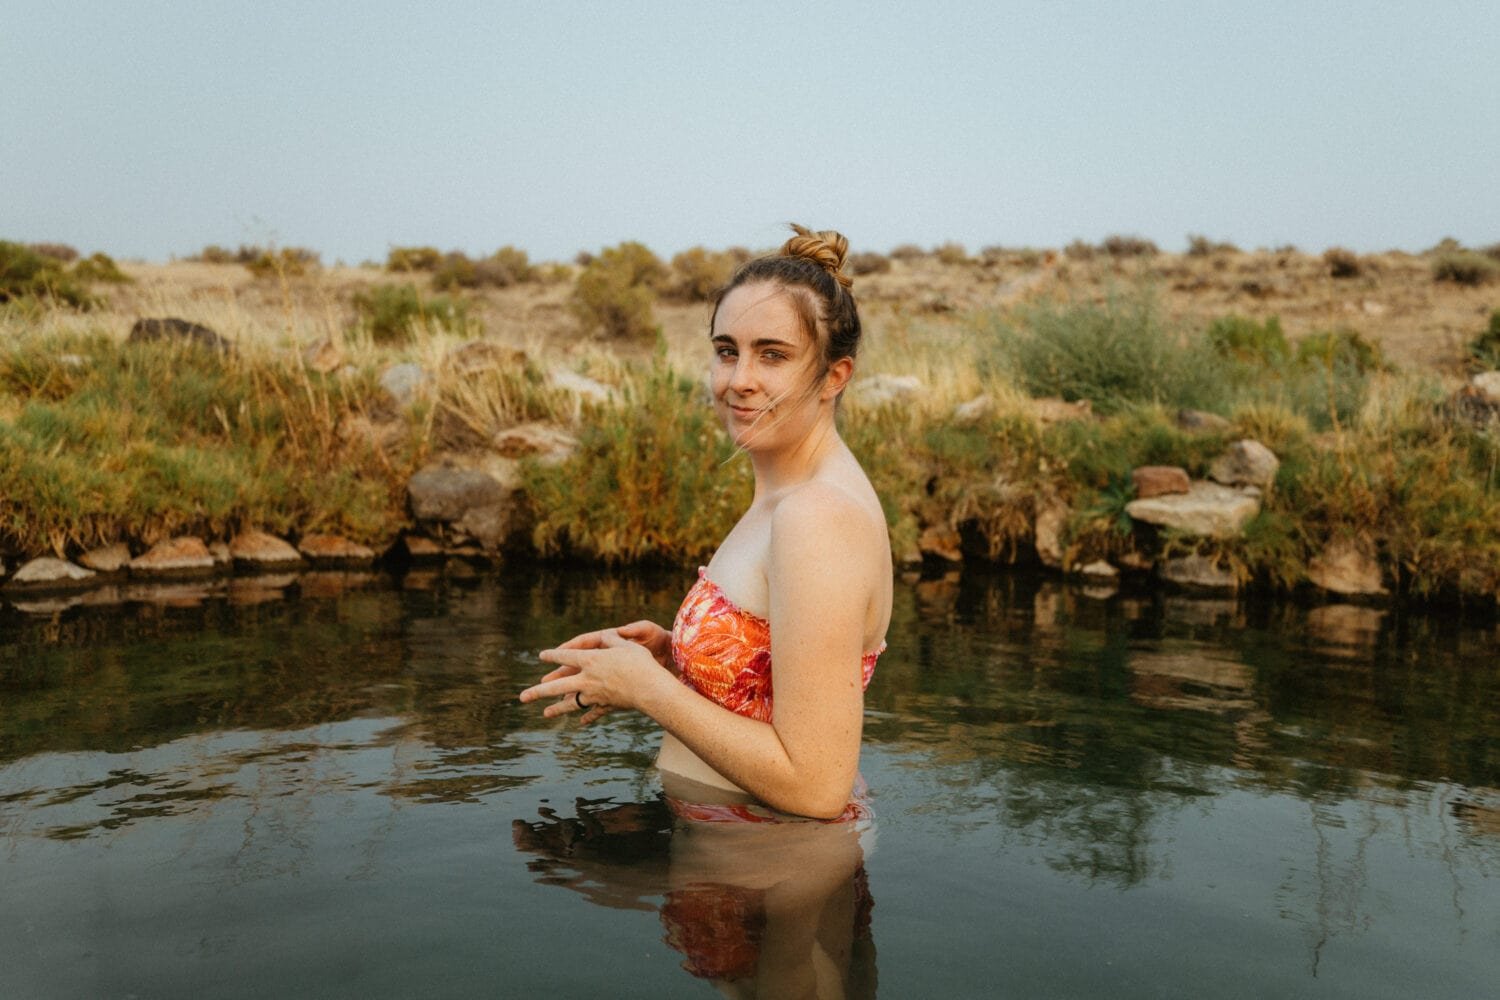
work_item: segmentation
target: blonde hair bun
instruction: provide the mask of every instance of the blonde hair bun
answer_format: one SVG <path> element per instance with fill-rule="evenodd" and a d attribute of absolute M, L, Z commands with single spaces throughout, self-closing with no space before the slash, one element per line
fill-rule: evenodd
<path fill-rule="evenodd" d="M 806 259 L 815 263 L 824 269 L 845 289 L 852 288 L 853 280 L 842 270 L 848 251 L 848 240 L 840 233 L 832 230 L 814 231 L 793 222 L 791 227 L 795 234 L 784 243 L 780 251 L 781 255 Z"/>

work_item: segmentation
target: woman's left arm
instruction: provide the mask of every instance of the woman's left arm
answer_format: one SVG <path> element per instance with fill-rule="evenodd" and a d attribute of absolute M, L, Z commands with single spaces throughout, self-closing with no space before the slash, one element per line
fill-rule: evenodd
<path fill-rule="evenodd" d="M 817 817 L 836 817 L 847 805 L 857 769 L 863 712 L 861 664 L 863 632 L 883 549 L 869 533 L 883 529 L 838 489 L 813 483 L 780 502 L 773 517 L 768 575 L 775 702 L 770 724 L 738 715 L 689 689 L 655 664 L 643 648 L 619 639 L 598 650 L 548 650 L 541 655 L 544 661 L 578 667 L 576 673 L 537 685 L 522 693 L 523 702 L 580 692 L 588 705 L 598 702 L 643 710 L 721 775 L 776 809 Z"/>

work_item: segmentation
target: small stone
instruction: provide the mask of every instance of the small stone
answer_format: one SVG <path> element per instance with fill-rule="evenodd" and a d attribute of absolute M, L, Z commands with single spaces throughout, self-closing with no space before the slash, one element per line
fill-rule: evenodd
<path fill-rule="evenodd" d="M 914 375 L 899 375 L 883 373 L 858 380 L 851 388 L 855 397 L 862 405 L 873 408 L 877 408 L 895 403 L 914 399 L 923 394 L 925 389 L 921 379 Z"/>
<path fill-rule="evenodd" d="M 1500 371 L 1488 371 L 1476 374 L 1471 378 L 1470 383 L 1486 403 L 1491 406 L 1500 406 Z"/>
<path fill-rule="evenodd" d="M 961 542 L 957 532 L 947 526 L 931 526 L 923 530 L 918 542 L 918 548 L 923 555 L 954 563 L 962 562 Z"/>
<path fill-rule="evenodd" d="M 1228 449 L 1211 463 L 1208 475 L 1210 479 L 1227 486 L 1251 485 L 1266 489 L 1273 485 L 1281 461 L 1267 448 L 1255 440 L 1243 439 L 1230 445 Z"/>
<path fill-rule="evenodd" d="M 40 557 L 31 560 L 19 567 L 15 573 L 4 585 L 6 590 L 42 591 L 47 590 L 66 590 L 90 586 L 90 581 L 96 576 L 95 572 L 77 565 L 69 561 L 52 557 Z"/>
<path fill-rule="evenodd" d="M 1131 475 L 1137 499 L 1147 499 L 1153 497 L 1188 493 L 1190 489 L 1190 480 L 1186 471 L 1180 467 L 1170 466 L 1143 466 L 1133 469 Z"/>
<path fill-rule="evenodd" d="M 549 380 L 555 388 L 602 403 L 610 401 L 615 394 L 613 389 L 597 381 L 565 368 L 555 368 L 549 372 Z"/>
<path fill-rule="evenodd" d="M 1132 572 L 1148 572 L 1153 569 L 1155 564 L 1152 558 L 1133 549 L 1117 557 L 1117 561 L 1121 569 Z"/>
<path fill-rule="evenodd" d="M 215 568 L 215 560 L 204 543 L 198 537 L 180 536 L 156 544 L 150 550 L 128 563 L 131 576 L 154 577 L 190 577 L 211 575 Z"/>
<path fill-rule="evenodd" d="M 527 423 L 508 428 L 497 433 L 491 440 L 491 446 L 500 454 L 508 458 L 519 458 L 529 456 L 540 456 L 543 464 L 560 464 L 578 448 L 578 442 L 575 437 L 560 428 L 542 423 Z"/>
<path fill-rule="evenodd" d="M 437 542 L 429 538 L 413 535 L 404 535 L 402 541 L 403 546 L 408 557 L 414 561 L 422 561 L 439 560 L 445 557 L 443 547 Z"/>
<path fill-rule="evenodd" d="M 372 549 L 336 535 L 315 533 L 302 536 L 297 547 L 301 555 L 314 565 L 328 567 L 367 567 L 375 562 L 376 555 Z"/>
<path fill-rule="evenodd" d="M 80 564 L 99 573 L 116 573 L 125 570 L 130 562 L 131 556 L 128 546 L 123 543 L 114 543 L 85 552 L 79 559 Z"/>
<path fill-rule="evenodd" d="M 1234 575 L 1206 557 L 1194 555 L 1161 561 L 1158 567 L 1158 572 L 1162 579 L 1179 586 L 1196 589 L 1233 591 L 1238 589 L 1238 581 Z"/>
<path fill-rule="evenodd" d="M 986 394 L 982 394 L 972 399 L 958 405 L 953 412 L 953 420 L 958 423 L 973 423 L 980 419 L 988 413 L 992 405 L 991 397 Z"/>
<path fill-rule="evenodd" d="M 1232 425 L 1230 421 L 1219 415 L 1204 411 L 1184 408 L 1178 411 L 1176 418 L 1177 426 L 1184 430 L 1202 433 L 1221 433 L 1228 430 Z"/>
<path fill-rule="evenodd" d="M 1070 507 L 1058 500 L 1046 501 L 1037 513 L 1034 531 L 1034 543 L 1036 552 L 1040 561 L 1049 568 L 1058 569 L 1062 567 L 1064 552 L 1060 539 L 1062 529 L 1070 513 Z"/>
<path fill-rule="evenodd" d="M 1308 578 L 1314 585 L 1331 592 L 1344 595 L 1384 596 L 1389 592 L 1384 586 L 1379 564 L 1365 548 L 1353 540 L 1339 538 L 1329 543 L 1321 553 L 1310 561 L 1308 568 Z"/>
<path fill-rule="evenodd" d="M 1093 418 L 1091 401 L 1085 399 L 1071 402 L 1055 397 L 1044 397 L 1031 400 L 1031 408 L 1034 415 L 1040 422 L 1046 424 L 1073 421 L 1086 421 Z"/>
<path fill-rule="evenodd" d="M 209 543 L 207 549 L 213 560 L 216 568 L 227 569 L 233 565 L 233 558 L 228 543 L 221 540 Z"/>
<path fill-rule="evenodd" d="M 343 351 L 328 337 L 304 349 L 302 356 L 305 367 L 319 374 L 327 375 L 340 367 L 344 361 Z"/>
<path fill-rule="evenodd" d="M 1194 537 L 1232 537 L 1238 535 L 1244 527 L 1260 510 L 1260 499 L 1212 482 L 1197 481 L 1192 483 L 1188 493 L 1133 500 L 1125 506 L 1126 513 L 1132 519 L 1176 530 Z"/>
<path fill-rule="evenodd" d="M 425 374 L 419 365 L 410 362 L 393 365 L 380 376 L 379 384 L 399 405 L 404 406 L 412 402 L 425 379 Z"/>
<path fill-rule="evenodd" d="M 229 544 L 230 554 L 237 566 L 254 569 L 284 568 L 301 564 L 302 560 L 297 550 L 284 540 L 259 530 L 249 530 L 236 535 Z"/>
<path fill-rule="evenodd" d="M 1096 581 L 1110 581 L 1118 579 L 1120 572 L 1116 567 L 1104 560 L 1096 560 L 1082 567 L 1078 572 L 1083 576 Z"/>

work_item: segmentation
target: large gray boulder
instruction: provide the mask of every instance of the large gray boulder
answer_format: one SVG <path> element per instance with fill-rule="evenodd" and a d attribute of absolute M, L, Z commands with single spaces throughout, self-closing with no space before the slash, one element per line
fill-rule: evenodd
<path fill-rule="evenodd" d="M 874 408 L 917 399 L 925 393 L 925 387 L 921 379 L 914 375 L 900 375 L 881 373 L 858 380 L 851 387 L 852 396 L 864 406 Z"/>
<path fill-rule="evenodd" d="M 127 337 L 127 343 L 136 344 L 160 342 L 172 342 L 189 344 L 220 353 L 230 353 L 234 350 L 231 343 L 211 328 L 198 323 L 174 317 L 138 319 L 132 326 Z"/>
<path fill-rule="evenodd" d="M 1353 540 L 1338 539 L 1329 543 L 1321 553 L 1310 561 L 1308 568 L 1308 578 L 1315 586 L 1333 593 L 1352 596 L 1382 596 L 1387 594 L 1379 564 L 1368 550 Z"/>
<path fill-rule="evenodd" d="M 1127 515 L 1135 520 L 1175 530 L 1193 537 L 1232 537 L 1239 534 L 1246 523 L 1256 516 L 1260 509 L 1259 497 L 1213 483 L 1195 480 L 1187 493 L 1166 495 L 1131 501 L 1125 508 Z"/>
<path fill-rule="evenodd" d="M 4 585 L 6 591 L 49 591 L 74 589 L 90 586 L 96 574 L 67 560 L 50 557 L 39 557 L 31 560 L 22 565 Z"/>
<path fill-rule="evenodd" d="M 181 536 L 155 544 L 150 550 L 129 562 L 129 573 L 135 577 L 166 578 L 187 578 L 211 575 L 216 569 L 215 559 L 203 541 L 195 537 Z"/>
<path fill-rule="evenodd" d="M 493 456 L 480 467 L 466 466 L 450 460 L 429 465 L 417 472 L 408 482 L 408 496 L 413 516 L 420 522 L 445 524 L 460 536 L 472 538 L 488 551 L 502 547 L 519 527 L 515 498 L 520 485 L 515 462 Z"/>
<path fill-rule="evenodd" d="M 1232 444 L 1211 463 L 1208 473 L 1210 479 L 1227 486 L 1253 486 L 1266 491 L 1273 485 L 1280 463 L 1276 455 L 1259 442 L 1249 439 L 1243 439 Z"/>
<path fill-rule="evenodd" d="M 1162 560 L 1158 565 L 1157 572 L 1163 580 L 1187 589 L 1223 591 L 1233 591 L 1238 589 L 1239 583 L 1233 574 L 1209 558 L 1198 555 Z"/>

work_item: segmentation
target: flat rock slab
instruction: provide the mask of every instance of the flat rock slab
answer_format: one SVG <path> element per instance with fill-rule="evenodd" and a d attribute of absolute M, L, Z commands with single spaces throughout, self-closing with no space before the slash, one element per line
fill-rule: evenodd
<path fill-rule="evenodd" d="M 85 567 L 100 573 L 115 573 L 124 571 L 128 566 L 131 556 L 128 546 L 123 543 L 116 543 L 91 550 L 80 557 L 79 562 Z"/>
<path fill-rule="evenodd" d="M 1238 581 L 1234 575 L 1206 557 L 1195 555 L 1162 561 L 1158 566 L 1158 574 L 1163 579 L 1178 586 L 1190 589 L 1220 591 L 1233 591 L 1238 589 Z"/>
<path fill-rule="evenodd" d="M 203 541 L 195 537 L 181 536 L 158 543 L 145 553 L 129 562 L 129 570 L 132 576 L 164 578 L 176 578 L 195 577 L 211 575 L 216 567 L 215 559 Z"/>
<path fill-rule="evenodd" d="M 296 549 L 284 540 L 259 530 L 249 530 L 236 535 L 229 544 L 229 553 L 237 566 L 250 569 L 282 569 L 302 564 L 302 558 Z"/>
<path fill-rule="evenodd" d="M 1354 541 L 1341 539 L 1332 542 L 1318 555 L 1311 560 L 1308 567 L 1308 579 L 1315 585 L 1324 590 L 1343 595 L 1383 596 L 1389 593 L 1383 584 L 1380 565 L 1372 555 Z"/>
<path fill-rule="evenodd" d="M 68 561 L 51 557 L 40 557 L 24 563 L 4 585 L 5 591 L 59 591 L 91 586 L 95 572 Z"/>
<path fill-rule="evenodd" d="M 1175 530 L 1194 537 L 1232 537 L 1238 535 L 1246 524 L 1260 511 L 1260 498 L 1215 483 L 1195 481 L 1186 494 L 1177 494 L 1135 500 L 1126 505 L 1126 514 L 1133 519 Z"/>
<path fill-rule="evenodd" d="M 298 546 L 299 551 L 305 559 L 317 566 L 362 568 L 372 565 L 376 558 L 375 552 L 368 547 L 351 541 L 340 536 L 328 534 L 309 534 L 302 537 Z"/>

